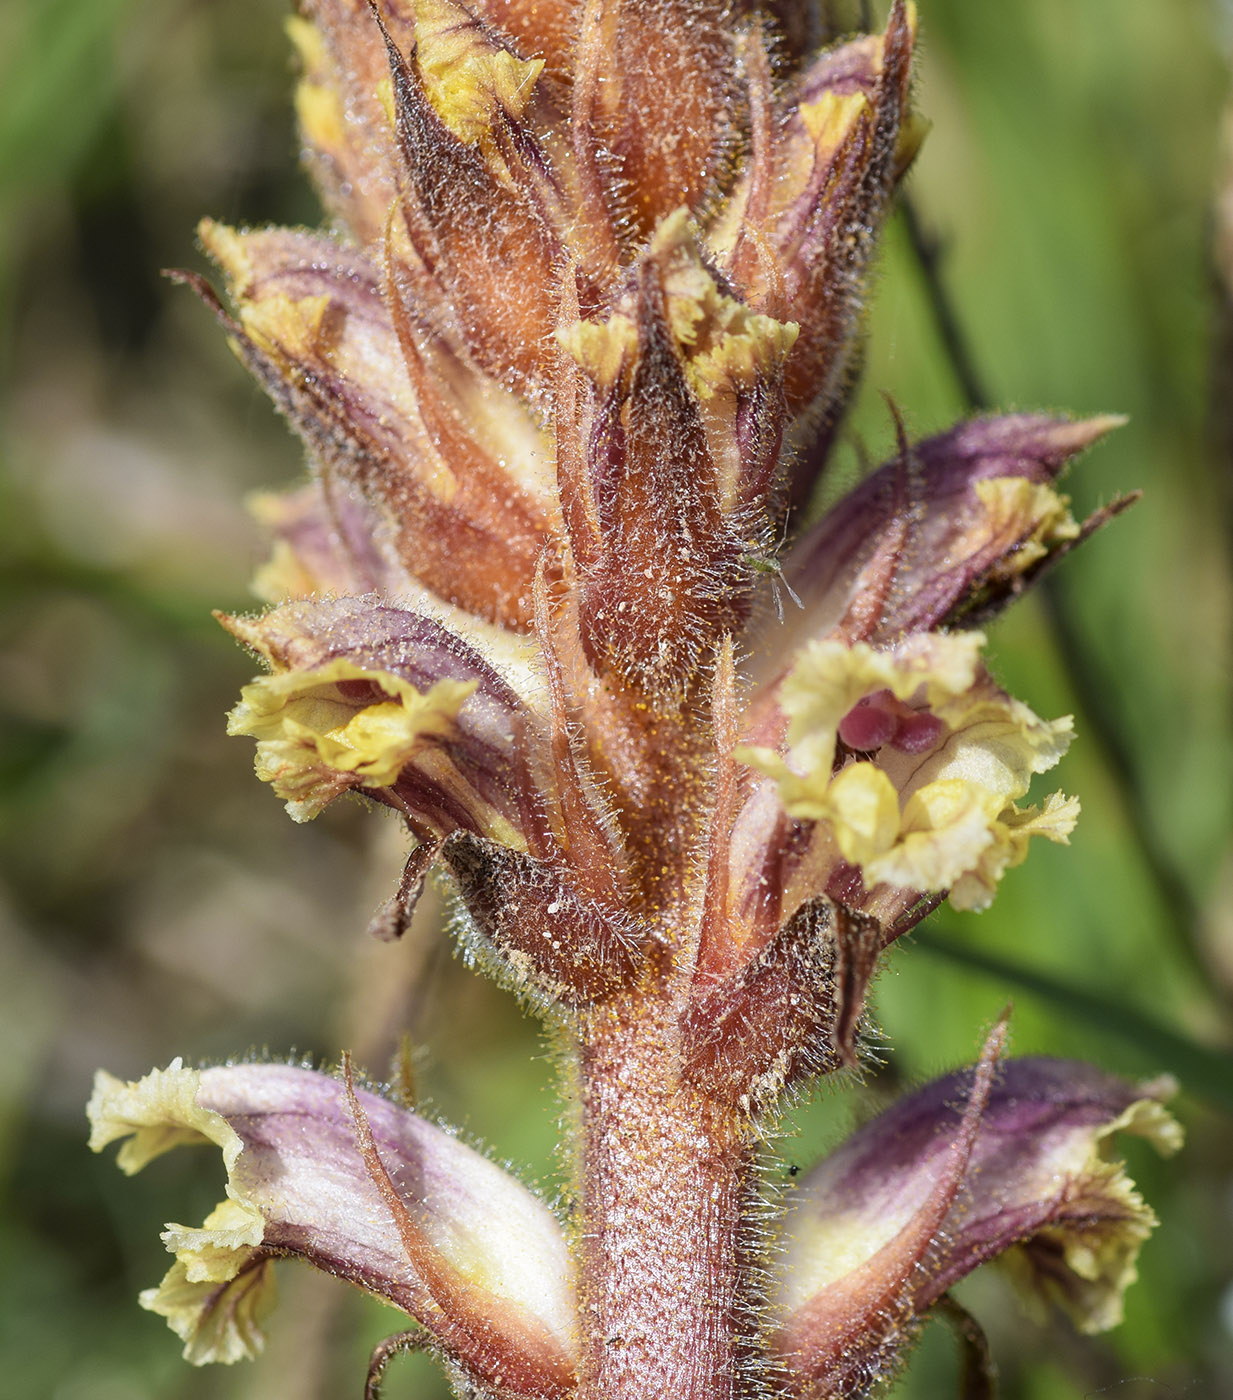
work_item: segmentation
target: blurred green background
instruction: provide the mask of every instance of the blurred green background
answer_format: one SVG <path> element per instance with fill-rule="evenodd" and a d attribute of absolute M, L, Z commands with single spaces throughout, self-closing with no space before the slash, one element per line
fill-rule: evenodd
<path fill-rule="evenodd" d="M 361 1394 L 365 1350 L 399 1320 L 367 1300 L 287 1266 L 268 1354 L 256 1365 L 193 1371 L 161 1321 L 138 1310 L 134 1295 L 163 1273 L 162 1222 L 199 1219 L 220 1194 L 217 1154 L 173 1154 L 132 1182 L 86 1151 L 83 1107 L 95 1065 L 131 1078 L 175 1055 L 213 1059 L 261 1047 L 335 1057 L 345 1045 L 381 1074 L 402 1028 L 413 1035 L 422 1091 L 437 1110 L 553 1192 L 557 1115 L 545 1047 L 508 1001 L 454 962 L 430 906 L 400 946 L 367 943 L 363 926 L 400 868 L 398 830 L 346 803 L 301 829 L 251 777 L 249 746 L 225 741 L 221 721 L 251 666 L 209 617 L 211 607 L 243 608 L 261 543 L 241 507 L 246 491 L 295 479 L 300 455 L 192 297 L 159 279 L 160 267 L 201 267 L 191 231 L 203 213 L 238 222 L 317 223 L 315 199 L 297 170 L 280 0 L 12 0 L 0 9 L 0 815 L 0 1390 L 54 1400 L 310 1400 Z M 1059 777 L 1085 804 L 1072 848 L 1037 850 L 983 917 L 941 916 L 898 953 L 876 989 L 888 1064 L 863 1093 L 828 1093 L 801 1107 L 772 1171 L 803 1165 L 894 1089 L 971 1058 L 988 1021 L 1013 997 L 1015 1051 L 1079 1055 L 1130 1075 L 1177 1074 L 1188 1147 L 1170 1164 L 1132 1150 L 1133 1166 L 1164 1223 L 1146 1249 L 1123 1329 L 1101 1340 L 1024 1318 L 996 1276 L 973 1278 L 961 1293 L 987 1326 L 1012 1400 L 1233 1396 L 1233 594 L 1230 565 L 1233 440 L 1233 166 L 1223 150 L 1233 13 L 1213 0 L 923 0 L 918 102 L 935 124 L 909 188 L 984 393 L 996 406 L 1127 412 L 1131 423 L 1084 459 L 1069 482 L 1078 509 L 1140 487 L 1146 497 L 995 631 L 999 675 L 1042 714 L 1076 713 L 1080 739 Z M 872 299 L 869 369 L 840 463 L 847 479 L 891 448 L 886 390 L 918 434 L 945 426 L 967 409 L 903 216 L 890 229 Z M 923 1400 L 956 1394 L 954 1345 L 933 1327 L 895 1396 Z M 389 1399 L 444 1393 L 418 1357 L 391 1369 Z"/>

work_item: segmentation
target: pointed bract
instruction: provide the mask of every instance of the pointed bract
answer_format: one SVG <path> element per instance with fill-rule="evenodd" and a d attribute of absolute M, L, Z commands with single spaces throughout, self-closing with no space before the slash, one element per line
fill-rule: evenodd
<path fill-rule="evenodd" d="M 835 1068 L 839 1062 L 832 1041 L 837 1002 L 835 913 L 826 901 L 818 901 L 802 909 L 758 955 L 746 963 L 738 975 L 709 990 L 701 987 L 683 1019 L 682 1067 L 686 1075 L 716 1099 L 754 1117 L 771 1109 L 789 1086 Z"/>
<path fill-rule="evenodd" d="M 747 557 L 766 527 L 760 503 L 772 480 L 782 429 L 782 372 L 797 331 L 734 301 L 703 261 L 689 219 L 684 210 L 663 221 L 635 272 L 635 289 L 602 323 L 583 320 L 560 327 L 557 337 L 591 382 L 582 406 L 573 387 L 574 422 L 562 425 L 572 436 L 570 470 L 563 482 L 563 502 L 580 571 L 580 621 L 587 652 L 596 668 L 610 667 L 652 692 L 678 687 L 723 632 L 734 630 L 743 618 L 753 577 Z"/>
<path fill-rule="evenodd" d="M 764 181 L 771 194 L 758 208 L 756 172 L 734 194 L 730 216 L 715 230 L 719 247 L 730 247 L 735 281 L 752 306 L 800 323 L 801 339 L 787 367 L 786 398 L 793 414 L 810 407 L 823 419 L 834 411 L 852 373 L 865 278 L 879 228 L 894 188 L 919 140 L 908 119 L 908 86 L 915 31 L 915 8 L 896 0 L 883 37 L 862 39 L 820 59 L 816 71 L 803 73 L 778 118 L 771 144 L 764 157 L 769 169 Z M 757 237 L 740 237 L 747 222 Z"/>
<path fill-rule="evenodd" d="M 517 147 L 511 137 L 542 65 L 522 62 L 463 8 L 445 0 L 417 0 L 417 48 L 405 54 L 391 38 L 388 45 L 395 129 L 410 192 L 401 209 L 413 248 L 452 306 L 468 350 L 486 371 L 533 394 L 548 384 L 554 268 L 564 254 L 555 228 L 522 164 L 522 156 L 534 169 L 540 162 L 526 133 Z"/>
<path fill-rule="evenodd" d="M 462 831 L 446 840 L 441 855 L 455 878 L 463 903 L 479 931 L 499 957 L 514 988 L 562 1006 L 575 1007 L 599 1002 L 633 985 L 646 964 L 645 950 L 630 917 L 619 909 L 607 909 L 581 896 L 559 866 L 516 852 Z"/>
<path fill-rule="evenodd" d="M 734 43 L 721 0 L 584 0 L 575 82 L 573 118 L 575 149 L 585 149 L 580 162 L 597 166 L 605 176 L 607 212 L 623 243 L 635 246 L 652 233 L 660 221 L 681 205 L 696 208 L 711 193 L 727 139 L 735 63 Z"/>

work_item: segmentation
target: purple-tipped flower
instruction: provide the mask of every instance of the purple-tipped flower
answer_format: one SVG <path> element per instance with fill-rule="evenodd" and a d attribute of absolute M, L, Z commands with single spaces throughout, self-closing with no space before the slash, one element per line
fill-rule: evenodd
<path fill-rule="evenodd" d="M 1101 1331 L 1120 1322 L 1123 1289 L 1135 1278 L 1134 1257 L 1156 1220 L 1109 1151 L 1117 1130 L 1142 1135 L 1167 1154 L 1181 1145 L 1177 1126 L 1158 1101 L 1172 1090 L 1166 1081 L 1137 1088 L 1082 1064 L 1046 1059 L 1010 1060 L 997 1072 L 990 1048 L 973 1074 L 957 1074 L 935 1081 L 881 1114 L 811 1172 L 795 1190 L 782 1226 L 786 1249 L 777 1300 L 780 1323 L 773 1343 L 798 1393 L 813 1395 L 861 1394 L 898 1360 L 905 1338 L 949 1288 L 980 1264 L 1000 1255 L 1027 1297 L 1060 1304 L 1084 1331 Z"/>
<path fill-rule="evenodd" d="M 924 131 L 910 104 L 915 7 L 894 0 L 884 29 L 812 55 L 760 5 L 683 0 L 306 0 L 290 28 L 303 70 L 296 103 L 306 152 L 336 232 L 200 228 L 227 298 L 190 276 L 245 362 L 307 445 L 310 481 L 255 503 L 275 550 L 255 585 L 269 612 L 221 620 L 264 664 L 230 716 L 230 731 L 256 741 L 256 771 L 300 822 L 349 793 L 397 812 L 412 844 L 404 879 L 376 926 L 396 938 L 434 866 L 455 890 L 465 951 L 554 1025 L 567 1067 L 572 1204 L 561 1220 L 508 1175 L 409 1109 L 330 1076 L 271 1064 L 158 1072 L 131 1086 L 101 1075 L 91 1109 L 95 1148 L 121 1136 L 126 1170 L 186 1140 L 222 1148 L 228 1196 L 200 1229 L 168 1226 L 173 1272 L 142 1301 L 168 1318 L 194 1361 L 236 1359 L 259 1346 L 273 1259 L 298 1255 L 403 1309 L 469 1395 L 610 1400 L 861 1397 L 900 1361 L 922 1317 L 961 1275 L 999 1252 L 1088 1326 L 1111 1325 L 1151 1215 L 1103 1152 L 1118 1128 L 1176 1143 L 1157 1097 L 1073 1064 L 999 1060 L 1000 1028 L 972 1077 L 952 1076 L 909 1096 L 818 1167 L 792 1199 L 771 1253 L 757 1168 L 767 1135 L 793 1086 L 859 1064 L 865 992 L 888 946 L 942 900 L 978 910 L 1039 839 L 1067 842 L 1079 804 L 1039 783 L 1067 751 L 1072 722 L 1039 716 L 996 684 L 979 628 L 1126 502 L 1076 522 L 1055 482 L 1068 461 L 1117 422 L 1024 415 L 978 420 L 899 450 L 777 557 L 775 548 L 825 472 L 859 364 L 864 287 L 881 225 Z M 774 625 L 766 601 L 783 586 L 802 606 Z"/>
<path fill-rule="evenodd" d="M 124 1138 L 118 1164 L 132 1174 L 172 1147 L 209 1141 L 221 1148 L 227 1173 L 225 1198 L 199 1229 L 170 1224 L 162 1237 L 176 1261 L 162 1283 L 142 1294 L 141 1305 L 163 1316 L 185 1341 L 185 1356 L 194 1362 L 235 1361 L 260 1349 L 263 1321 L 274 1301 L 273 1264 L 280 1257 L 299 1257 L 386 1300 L 428 1328 L 446 1357 L 507 1395 L 546 1397 L 568 1394 L 572 1384 L 575 1346 L 571 1264 L 563 1233 L 550 1211 L 502 1169 L 409 1110 L 325 1075 L 290 1066 L 249 1064 L 194 1071 L 176 1063 L 128 1086 L 100 1071 L 90 1106 L 93 1148 Z"/>

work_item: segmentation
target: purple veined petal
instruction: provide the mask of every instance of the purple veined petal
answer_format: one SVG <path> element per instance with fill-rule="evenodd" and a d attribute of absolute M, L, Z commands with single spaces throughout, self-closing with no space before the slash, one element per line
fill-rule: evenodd
<path fill-rule="evenodd" d="M 441 680 L 478 681 L 480 691 L 506 712 L 514 709 L 524 702 L 479 651 L 433 619 L 387 604 L 374 594 L 363 597 L 299 600 L 274 609 L 261 617 L 237 622 L 234 629 L 241 640 L 262 654 L 276 670 L 310 669 L 344 657 L 369 670 L 386 670 L 421 688 Z"/>
<path fill-rule="evenodd" d="M 395 330 L 383 299 L 380 268 L 364 255 L 322 235 L 276 228 L 241 232 L 206 218 L 197 229 L 203 247 L 225 276 L 229 296 L 236 309 L 239 346 L 250 344 L 281 368 L 295 366 L 301 375 L 321 377 L 344 409 L 351 430 L 417 467 L 427 454 L 412 387 L 405 374 L 389 372 L 399 359 Z"/>
<path fill-rule="evenodd" d="M 1164 1153 L 1180 1146 L 1180 1129 L 1158 1101 L 1174 1088 L 1167 1080 L 1138 1087 L 1083 1064 L 1041 1057 L 1007 1061 L 989 1090 L 955 1191 L 903 1276 L 885 1328 L 870 1330 L 866 1355 L 835 1345 L 859 1333 L 869 1271 L 918 1229 L 923 1214 L 936 1204 L 939 1183 L 955 1166 L 955 1148 L 975 1095 L 971 1070 L 945 1076 L 905 1098 L 860 1130 L 805 1178 L 784 1222 L 786 1253 L 781 1266 L 777 1302 L 783 1322 L 776 1346 L 800 1381 L 824 1388 L 828 1376 L 871 1373 L 901 1347 L 916 1319 L 972 1268 L 1010 1250 L 1015 1271 L 1032 1293 L 1064 1306 L 1084 1331 L 1104 1330 L 1120 1321 L 1122 1293 L 1135 1277 L 1134 1257 L 1156 1220 L 1118 1164 L 1107 1157 L 1110 1140 L 1120 1130 L 1146 1137 Z"/>
<path fill-rule="evenodd" d="M 326 483 L 316 478 L 288 491 L 255 493 L 246 501 L 250 513 L 273 540 L 272 556 L 255 574 L 251 589 L 264 602 L 273 604 L 320 595 L 361 595 L 374 592 L 396 595 L 416 586 L 392 557 L 386 557 L 379 545 L 378 523 L 358 493 L 347 488 L 327 489 Z"/>
<path fill-rule="evenodd" d="M 501 1396 L 563 1397 L 572 1385 L 575 1322 L 572 1265 L 564 1236 L 550 1210 L 503 1169 L 409 1110 L 361 1089 L 356 1096 L 377 1154 L 417 1234 L 415 1257 L 366 1165 L 346 1087 L 328 1074 L 282 1065 L 241 1065 L 189 1071 L 176 1062 L 132 1085 L 100 1072 L 89 1110 L 94 1150 L 125 1136 L 118 1163 L 131 1173 L 173 1146 L 209 1140 L 221 1146 L 228 1171 L 227 1198 L 199 1230 L 170 1225 L 163 1237 L 178 1260 L 161 1287 L 142 1295 L 143 1305 L 164 1315 L 184 1339 L 190 1361 L 235 1360 L 260 1348 L 262 1307 L 246 1300 L 265 1288 L 271 1257 L 297 1256 L 404 1309 L 432 1333 L 446 1355 Z"/>
<path fill-rule="evenodd" d="M 877 34 L 864 34 L 823 52 L 800 74 L 792 95 L 798 105 L 816 102 L 825 94 L 848 95 L 852 93 L 873 94 L 880 71 L 881 36 Z"/>
<path fill-rule="evenodd" d="M 231 733 L 251 734 L 258 739 L 258 772 L 272 782 L 298 820 L 308 819 L 342 791 L 360 786 L 405 813 L 420 837 L 466 828 L 514 845 L 533 844 L 541 827 L 541 793 L 527 766 L 524 746 L 539 723 L 536 714 L 478 651 L 432 619 L 368 598 L 291 601 L 256 619 L 222 618 L 227 628 L 269 661 L 274 673 L 249 685 L 229 725 Z"/>
<path fill-rule="evenodd" d="M 1082 532 L 1050 485 L 1071 458 L 1124 421 L 1111 415 L 1075 422 L 1033 413 L 975 420 L 915 444 L 870 475 L 800 538 L 784 561 L 784 577 L 804 605 L 776 646 L 779 659 L 785 657 L 808 636 L 825 636 L 841 625 L 850 611 L 856 591 L 882 581 L 886 600 L 866 640 L 886 640 L 939 625 L 972 590 L 1004 572 L 1011 580 Z M 871 568 L 879 571 L 879 581 L 868 577 Z"/>

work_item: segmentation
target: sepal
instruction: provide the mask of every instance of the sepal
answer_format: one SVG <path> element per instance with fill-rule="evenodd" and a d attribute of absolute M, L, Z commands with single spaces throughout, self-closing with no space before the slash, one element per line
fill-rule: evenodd
<path fill-rule="evenodd" d="M 682 1073 L 715 1100 L 751 1119 L 774 1107 L 786 1088 L 808 1077 L 833 1071 L 841 1063 L 832 1038 L 837 1019 L 835 911 L 828 901 L 818 899 L 800 910 L 754 958 L 716 986 L 698 986 L 682 1020 Z"/>
<path fill-rule="evenodd" d="M 515 989 L 557 1006 L 580 1007 L 597 1003 L 634 984 L 646 964 L 646 951 L 628 915 L 582 896 L 557 864 L 537 859 L 460 831 L 447 839 L 440 854 L 455 878 L 462 902 L 487 944 L 495 951 Z"/>

